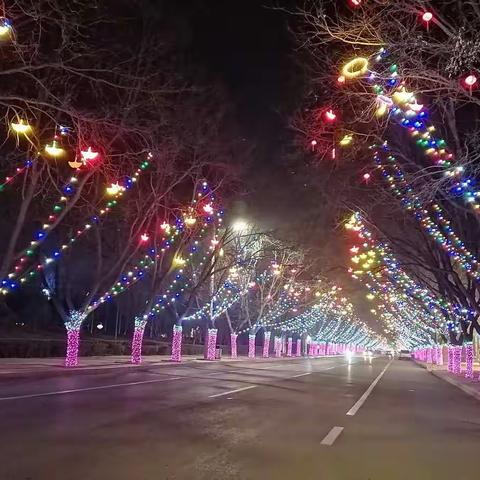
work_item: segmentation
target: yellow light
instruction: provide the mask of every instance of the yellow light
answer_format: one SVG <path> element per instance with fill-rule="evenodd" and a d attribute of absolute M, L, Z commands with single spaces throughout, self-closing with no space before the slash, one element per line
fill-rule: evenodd
<path fill-rule="evenodd" d="M 123 187 L 117 183 L 112 183 L 111 186 L 107 187 L 106 189 L 106 193 L 111 196 L 115 196 L 119 194 L 120 192 L 124 190 L 124 187 Z"/>
<path fill-rule="evenodd" d="M 184 218 L 184 222 L 187 226 L 191 226 L 195 225 L 197 219 L 191 216 L 187 216 L 189 217 Z"/>
<path fill-rule="evenodd" d="M 353 136 L 349 134 L 347 134 L 339 141 L 340 146 L 347 146 L 351 144 L 353 140 Z"/>
<path fill-rule="evenodd" d="M 176 255 L 173 259 L 172 264 L 174 265 L 172 266 L 179 267 L 184 266 L 186 262 L 187 261 L 180 256 Z"/>
<path fill-rule="evenodd" d="M 392 98 L 395 104 L 402 105 L 412 103 L 412 99 L 414 100 L 413 94 L 403 89 L 402 91 L 398 91 L 393 93 Z"/>
<path fill-rule="evenodd" d="M 52 144 L 48 145 L 48 143 L 45 147 L 45 152 L 49 155 L 53 157 L 59 157 L 64 155 L 65 154 L 65 150 L 63 148 L 59 147 L 57 142 L 53 139 Z"/>
<path fill-rule="evenodd" d="M 21 118 L 18 123 L 15 122 L 11 123 L 11 127 L 14 131 L 15 133 L 20 134 L 24 134 L 24 135 L 30 132 L 32 128 L 29 124 L 25 123 Z"/>
<path fill-rule="evenodd" d="M 5 18 L 1 18 L 0 21 L 0 38 L 10 37 L 10 36 L 12 32 L 12 28 L 9 20 Z"/>
<path fill-rule="evenodd" d="M 368 59 L 361 57 L 357 57 L 346 63 L 343 67 L 341 72 L 343 76 L 347 79 L 351 79 L 356 78 L 363 75 L 367 72 L 368 66 Z"/>
<path fill-rule="evenodd" d="M 366 295 L 366 297 L 368 300 L 372 300 L 376 297 L 372 294 L 370 293 Z"/>

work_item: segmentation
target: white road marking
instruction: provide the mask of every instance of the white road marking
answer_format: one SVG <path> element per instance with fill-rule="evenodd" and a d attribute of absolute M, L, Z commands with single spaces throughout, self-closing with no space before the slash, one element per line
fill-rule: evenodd
<path fill-rule="evenodd" d="M 169 378 L 150 380 L 117 384 L 106 385 L 100 386 L 58 391 L 24 395 L 13 396 L 7 397 L 1 397 L 0 401 L 13 400 L 32 398 L 50 396 L 61 395 L 82 392 L 114 388 L 147 384 L 176 380 L 187 378 L 188 377 L 172 377 Z"/>
<path fill-rule="evenodd" d="M 290 378 L 295 378 L 304 376 L 309 375 L 313 372 L 306 372 L 304 373 L 299 374 L 289 377 Z"/>
<path fill-rule="evenodd" d="M 352 416 L 356 414 L 371 393 L 374 388 L 384 374 L 385 372 L 392 362 L 392 359 L 380 373 L 371 384 L 360 398 L 346 414 L 347 415 Z"/>
<path fill-rule="evenodd" d="M 321 445 L 332 446 L 335 441 L 344 429 L 344 427 L 334 426 L 330 431 L 324 438 L 321 442 Z"/>
<path fill-rule="evenodd" d="M 253 386 L 249 386 L 238 389 L 225 392 L 217 394 L 212 395 L 207 398 L 214 398 L 227 395 L 234 393 L 240 392 L 246 390 L 256 388 L 256 385 L 251 385 Z"/>

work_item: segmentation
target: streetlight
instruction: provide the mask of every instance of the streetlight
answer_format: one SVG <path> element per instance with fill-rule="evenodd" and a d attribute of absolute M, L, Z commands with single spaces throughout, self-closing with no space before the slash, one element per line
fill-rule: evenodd
<path fill-rule="evenodd" d="M 242 232 L 248 229 L 249 225 L 248 222 L 242 219 L 236 219 L 232 224 L 232 229 L 237 232 Z"/>

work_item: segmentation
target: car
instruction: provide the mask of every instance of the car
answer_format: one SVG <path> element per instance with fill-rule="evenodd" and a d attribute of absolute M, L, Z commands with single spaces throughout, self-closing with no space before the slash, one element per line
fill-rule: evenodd
<path fill-rule="evenodd" d="M 411 352 L 408 350 L 400 350 L 398 354 L 398 359 L 400 360 L 404 359 L 403 360 L 407 359 L 407 360 L 411 359 Z"/>

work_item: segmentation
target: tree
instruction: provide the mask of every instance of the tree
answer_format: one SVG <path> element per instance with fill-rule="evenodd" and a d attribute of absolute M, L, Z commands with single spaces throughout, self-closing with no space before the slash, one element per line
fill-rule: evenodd
<path fill-rule="evenodd" d="M 315 1 L 300 13 L 305 23 L 299 34 L 309 56 L 308 65 L 315 77 L 312 85 L 317 98 L 310 97 L 307 112 L 299 113 L 296 120 L 297 130 L 304 134 L 304 145 L 321 157 L 335 151 L 335 159 L 346 166 L 349 159 L 368 158 L 360 168 L 349 168 L 342 182 L 348 186 L 349 205 L 363 206 L 389 240 L 407 270 L 433 293 L 446 299 L 456 308 L 465 311 L 465 318 L 458 323 L 467 339 L 471 338 L 471 325 L 478 329 L 477 245 L 473 240 L 478 235 L 477 192 L 473 180 L 477 174 L 474 164 L 478 148 L 477 125 L 465 121 L 478 110 L 475 69 L 479 12 L 470 2 L 438 2 L 434 11 L 423 1 L 365 2 L 357 9 L 337 8 L 324 1 Z M 356 186 L 363 170 L 365 182 L 376 179 L 377 170 L 386 181 L 386 186 L 400 201 L 401 209 L 386 212 L 382 206 L 383 196 L 373 201 Z M 441 130 L 442 136 L 435 135 L 433 127 Z M 426 105 L 432 105 L 429 116 Z M 407 218 L 413 213 L 414 223 Z M 423 16 L 428 10 L 433 16 Z"/>

